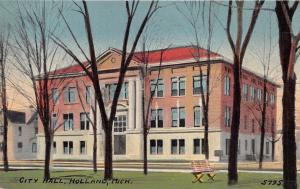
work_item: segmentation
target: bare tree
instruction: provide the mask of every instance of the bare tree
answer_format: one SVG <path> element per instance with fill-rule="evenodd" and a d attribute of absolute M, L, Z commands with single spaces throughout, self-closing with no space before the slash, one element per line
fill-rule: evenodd
<path fill-rule="evenodd" d="M 15 66 L 22 76 L 30 81 L 34 95 L 34 99 L 31 99 L 30 95 L 23 91 L 20 85 L 15 84 L 16 89 L 30 101 L 34 104 L 40 120 L 41 121 L 45 137 L 45 150 L 44 173 L 44 179 L 50 179 L 50 169 L 51 149 L 54 131 L 58 128 L 51 127 L 51 115 L 52 109 L 51 100 L 52 96 L 50 88 L 57 87 L 57 83 L 50 79 L 50 74 L 55 68 L 55 63 L 54 63 L 57 53 L 58 47 L 51 41 L 50 36 L 57 29 L 59 21 L 58 14 L 50 18 L 54 11 L 60 3 L 46 4 L 44 0 L 43 2 L 36 2 L 28 4 L 18 3 L 18 11 L 16 27 L 14 35 L 14 43 L 12 43 L 13 54 L 15 63 Z"/>
<path fill-rule="evenodd" d="M 125 6 L 127 15 L 127 22 L 124 35 L 120 67 L 118 80 L 116 88 L 112 102 L 109 115 L 106 111 L 102 92 L 100 89 L 99 75 L 97 65 L 97 59 L 96 55 L 92 30 L 88 8 L 86 1 L 82 0 L 83 7 L 74 2 L 78 9 L 77 11 L 82 15 L 84 19 L 85 29 L 87 37 L 87 41 L 89 48 L 89 57 L 83 50 L 68 23 L 66 19 L 61 12 L 61 14 L 69 32 L 80 51 L 86 60 L 87 65 L 83 64 L 83 63 L 73 51 L 60 39 L 56 36 L 53 37 L 54 42 L 60 46 L 67 54 L 73 58 L 78 65 L 80 65 L 83 70 L 90 80 L 92 81 L 96 97 L 100 112 L 102 125 L 104 130 L 105 136 L 105 160 L 104 164 L 105 168 L 104 173 L 104 179 L 113 179 L 112 160 L 112 127 L 116 112 L 118 100 L 121 90 L 125 75 L 128 67 L 134 55 L 135 50 L 138 42 L 143 31 L 150 19 L 153 15 L 159 8 L 158 1 L 151 1 L 146 11 L 141 23 L 137 28 L 137 32 L 133 39 L 132 45 L 128 54 L 128 48 L 129 38 L 131 35 L 132 24 L 139 6 L 140 1 L 125 2 Z"/>
<path fill-rule="evenodd" d="M 204 123 L 204 146 L 203 144 L 204 150 L 205 158 L 209 160 L 209 144 L 208 140 L 209 120 L 209 100 L 211 90 L 210 89 L 211 62 L 211 54 L 212 56 L 211 47 L 211 41 L 213 32 L 212 19 L 212 2 L 206 2 L 185 1 L 184 4 L 187 11 L 183 11 L 178 5 L 177 10 L 183 15 L 192 28 L 192 32 L 194 41 L 190 43 L 194 46 L 194 49 L 190 52 L 195 61 L 195 66 L 199 67 L 199 73 L 200 81 L 199 79 L 200 91 L 200 97 L 202 105 L 203 119 Z M 201 41 L 201 37 L 207 28 L 207 41 L 204 42 L 207 47 L 207 51 L 203 55 L 201 52 L 202 49 L 201 44 L 203 44 L 202 39 Z M 205 21 L 206 14 L 205 13 L 205 3 L 209 3 L 208 8 L 208 15 L 207 24 Z M 203 56 L 207 56 L 207 61 L 203 62 L 199 59 L 203 57 Z M 203 66 L 207 70 L 203 70 Z"/>
<path fill-rule="evenodd" d="M 277 1 L 276 4 L 275 11 L 277 16 L 279 32 L 279 46 L 280 60 L 282 72 L 283 90 L 282 105 L 283 109 L 282 120 L 282 130 L 283 160 L 283 182 L 284 180 L 283 188 L 288 189 L 297 189 L 297 171 L 296 152 L 295 129 L 295 99 L 296 79 L 296 75 L 294 71 L 295 64 L 298 57 L 300 53 L 299 49 L 300 31 L 298 33 L 294 33 L 292 25 L 292 22 L 294 15 L 300 1 L 294 1 L 290 7 L 289 1 Z"/>
<path fill-rule="evenodd" d="M 276 44 L 273 42 L 272 31 L 272 24 L 269 18 L 269 24 L 266 24 L 266 27 L 268 27 L 268 32 L 266 29 L 264 32 L 262 49 L 258 49 L 256 46 L 252 51 L 254 56 L 259 60 L 259 64 L 262 66 L 263 76 L 262 89 L 257 89 L 257 98 L 256 103 L 246 104 L 246 105 L 252 113 L 258 123 L 260 131 L 260 142 L 259 165 L 259 169 L 262 169 L 262 165 L 264 157 L 264 152 L 265 138 L 266 128 L 270 126 L 272 134 L 272 139 L 275 139 L 275 125 L 274 121 L 272 117 L 267 118 L 267 112 L 273 109 L 272 104 L 268 103 L 268 99 L 272 97 L 267 95 L 271 93 L 270 88 L 270 84 L 269 79 L 275 80 L 271 75 L 277 67 L 277 65 L 271 67 L 271 58 L 274 52 Z M 274 154 L 273 150 L 276 149 L 272 147 L 272 154 Z M 255 115 L 257 112 L 259 115 L 257 118 Z M 272 120 L 269 123 L 268 120 Z M 271 17 L 271 14 L 268 15 Z M 270 106 L 267 105 L 270 104 Z M 274 138 L 273 137 L 274 134 Z"/>
<path fill-rule="evenodd" d="M 143 162 L 144 174 L 147 175 L 148 173 L 148 155 L 147 157 L 148 149 L 147 143 L 149 131 L 151 127 L 149 124 L 149 116 L 150 116 L 153 98 L 157 92 L 160 78 L 160 76 L 164 53 L 169 47 L 162 49 L 160 49 L 159 54 L 159 66 L 155 67 L 156 68 L 151 68 L 149 64 L 149 59 L 150 53 L 151 53 L 149 49 L 151 45 L 148 44 L 148 38 L 145 34 L 143 37 L 142 44 L 142 51 L 138 53 L 139 54 L 135 56 L 142 64 L 142 76 L 144 83 L 142 100 L 143 112 Z M 156 71 L 157 75 L 155 79 L 154 78 L 150 78 L 151 74 L 151 71 Z M 150 84 L 150 90 L 149 92 L 146 88 L 150 82 L 151 79 L 155 82 Z"/>
<path fill-rule="evenodd" d="M 82 97 L 82 93 L 81 95 L 82 88 L 78 82 L 76 82 L 78 96 L 79 96 L 80 103 L 87 120 L 88 120 L 89 125 L 91 125 L 93 130 L 93 171 L 96 172 L 97 172 L 97 103 L 96 98 L 92 97 L 93 92 L 92 94 L 91 88 L 89 92 L 87 89 L 87 93 L 88 93 L 89 99 L 85 99 L 90 102 L 87 102 L 90 106 L 88 111 L 85 107 L 84 99 L 83 101 Z M 86 89 L 88 87 L 84 81 L 82 81 L 82 86 Z"/>
<path fill-rule="evenodd" d="M 236 1 L 237 11 L 237 22 L 236 41 L 234 42 L 232 37 L 231 30 L 232 5 L 232 1 L 229 1 L 228 10 L 226 31 L 228 40 L 233 53 L 233 68 L 234 78 L 233 107 L 231 125 L 231 130 L 230 145 L 228 165 L 228 184 L 230 185 L 238 183 L 237 162 L 238 141 L 239 135 L 240 117 L 241 95 L 241 90 L 240 85 L 242 67 L 244 56 L 249 42 L 251 37 L 261 8 L 264 3 L 264 1 L 257 0 L 253 9 L 250 23 L 243 41 L 243 15 L 244 1 Z"/>
<path fill-rule="evenodd" d="M 6 77 L 8 76 L 7 71 L 7 60 L 9 45 L 9 41 L 8 43 L 9 37 L 9 33 L 8 31 L 6 35 L 3 30 L 2 32 L 1 30 L 0 37 L 0 64 L 1 84 L 1 100 L 3 120 L 3 150 L 2 148 L 3 154 L 3 164 L 4 170 L 6 173 L 9 169 L 8 158 L 7 152 L 8 150 L 7 146 L 8 124 L 8 119 L 7 94 L 7 90 Z"/>

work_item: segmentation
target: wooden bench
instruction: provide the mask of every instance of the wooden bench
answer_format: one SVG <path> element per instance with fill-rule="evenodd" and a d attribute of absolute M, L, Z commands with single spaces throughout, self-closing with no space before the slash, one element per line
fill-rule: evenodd
<path fill-rule="evenodd" d="M 192 173 L 194 176 L 195 177 L 193 181 L 192 181 L 193 183 L 197 182 L 197 181 L 201 183 L 203 182 L 202 178 L 205 174 L 209 176 L 208 180 L 210 180 L 214 181 L 215 174 L 214 170 L 210 167 L 209 162 L 206 160 L 200 160 L 198 161 L 192 161 L 191 163 L 192 169 Z"/>

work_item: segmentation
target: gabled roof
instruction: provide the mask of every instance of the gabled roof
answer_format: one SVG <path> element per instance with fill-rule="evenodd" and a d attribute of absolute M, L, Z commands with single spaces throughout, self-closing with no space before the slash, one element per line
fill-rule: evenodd
<path fill-rule="evenodd" d="M 138 62 L 143 63 L 143 56 L 147 56 L 148 63 L 151 64 L 158 63 L 160 62 L 161 54 L 162 50 L 163 52 L 162 61 L 163 62 L 173 62 L 193 59 L 196 57 L 201 59 L 203 58 L 207 58 L 208 56 L 208 51 L 202 48 L 197 48 L 194 46 L 180 46 L 182 47 L 177 47 L 171 48 L 164 50 L 164 52 L 162 49 L 149 51 L 145 53 L 143 52 L 136 52 L 133 57 L 133 61 L 134 60 Z M 69 74 L 73 74 L 82 72 L 83 70 L 80 65 L 76 64 L 63 68 L 57 70 L 49 73 L 52 75 Z M 109 48 L 108 50 L 103 53 L 97 58 L 98 60 L 110 53 L 115 52 L 121 55 L 122 51 L 121 50 L 114 48 Z M 211 51 L 210 56 L 212 58 L 222 57 L 222 56 L 216 53 L 212 52 Z M 87 62 L 82 63 L 88 67 L 88 62 Z M 198 51 L 199 53 L 196 52 Z"/>

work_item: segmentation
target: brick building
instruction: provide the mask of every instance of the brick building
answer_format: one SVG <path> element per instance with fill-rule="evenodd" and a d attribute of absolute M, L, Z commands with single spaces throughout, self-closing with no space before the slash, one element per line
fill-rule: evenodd
<path fill-rule="evenodd" d="M 143 103 L 142 99 L 143 95 L 149 96 L 160 70 L 160 75 L 157 88 L 151 107 L 149 126 L 151 127 L 148 138 L 148 152 L 150 160 L 180 160 L 203 159 L 202 148 L 204 129 L 202 122 L 203 117 L 201 108 L 199 66 L 195 64 L 194 54 L 198 52 L 193 46 L 169 48 L 163 54 L 161 68 L 160 64 L 160 50 L 152 51 L 147 55 L 149 64 L 149 74 L 143 79 L 142 72 L 144 65 L 140 60 L 142 53 L 137 52 L 128 69 L 118 103 L 117 112 L 113 129 L 113 159 L 118 160 L 139 160 L 143 159 L 142 114 Z M 53 143 L 53 159 L 79 159 L 92 160 L 93 132 L 87 115 L 91 115 L 90 110 L 93 105 L 93 86 L 78 64 L 57 70 L 51 75 L 52 83 L 51 87 L 53 108 L 52 119 L 53 127 L 59 127 L 56 132 Z M 210 159 L 214 161 L 224 160 L 228 159 L 230 130 L 233 95 L 233 73 L 232 64 L 217 53 L 211 53 L 210 62 L 211 66 L 210 87 L 209 122 L 209 137 Z M 244 160 L 256 158 L 259 153 L 260 130 L 259 125 L 259 105 L 262 101 L 263 78 L 257 74 L 243 69 L 242 78 L 242 96 L 240 134 L 238 159 Z M 98 57 L 98 68 L 101 88 L 105 97 L 106 107 L 110 108 L 110 101 L 115 89 L 119 72 L 121 53 L 118 49 L 111 48 Z M 276 131 L 276 91 L 277 85 L 268 80 L 266 133 L 266 137 L 271 137 L 273 127 Z M 99 110 L 97 115 L 98 159 L 104 159 L 104 139 Z M 43 159 L 44 155 L 43 145 L 44 147 L 43 129 L 39 129 L 38 140 L 39 149 L 38 158 Z M 199 49 L 200 60 L 205 75 L 207 60 L 207 50 Z M 271 143 L 266 139 L 265 152 L 266 159 L 270 158 L 271 152 Z M 216 156 L 217 150 L 221 157 Z M 207 80 L 204 75 L 203 81 Z M 39 128 L 42 127 L 39 121 Z"/>

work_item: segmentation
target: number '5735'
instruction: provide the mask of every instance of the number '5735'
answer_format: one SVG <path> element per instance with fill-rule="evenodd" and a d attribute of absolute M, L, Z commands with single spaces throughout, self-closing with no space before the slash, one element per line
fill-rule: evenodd
<path fill-rule="evenodd" d="M 283 184 L 283 180 L 262 180 L 264 181 L 260 183 L 263 185 L 278 185 L 279 186 Z"/>

